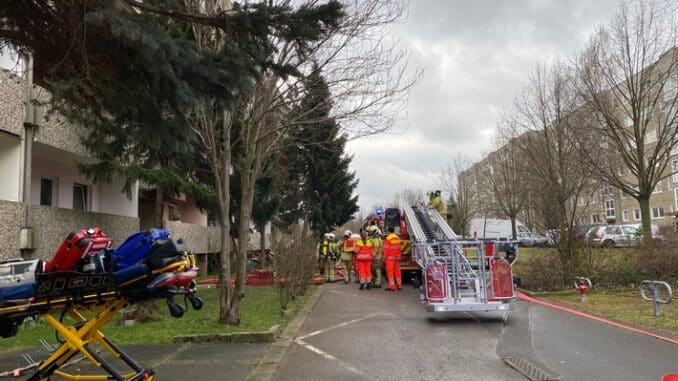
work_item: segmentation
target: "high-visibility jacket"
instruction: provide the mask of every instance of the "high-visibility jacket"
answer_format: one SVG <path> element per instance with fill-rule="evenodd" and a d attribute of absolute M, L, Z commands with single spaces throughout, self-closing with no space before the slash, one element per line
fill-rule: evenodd
<path fill-rule="evenodd" d="M 394 233 L 390 233 L 386 238 L 383 245 L 383 252 L 386 259 L 392 258 L 396 258 L 396 259 L 400 258 L 401 254 L 401 241 L 399 237 Z"/>
<path fill-rule="evenodd" d="M 373 259 L 377 260 L 381 260 L 382 258 L 383 251 L 382 250 L 383 245 L 382 240 L 379 236 L 373 236 L 373 237 L 369 239 L 373 246 L 373 251 L 372 255 Z"/>
<path fill-rule="evenodd" d="M 352 252 L 354 251 L 354 247 L 355 241 L 350 238 L 344 238 L 343 240 L 342 251 L 347 252 Z"/>
<path fill-rule="evenodd" d="M 361 261 L 372 261 L 372 255 L 374 247 L 370 239 L 364 241 L 361 239 L 356 242 L 355 248 L 356 252 L 356 260 Z"/>
<path fill-rule="evenodd" d="M 445 205 L 441 197 L 439 196 L 434 196 L 429 202 L 428 207 L 431 209 L 436 209 L 442 217 L 447 215 L 447 210 Z"/>
<path fill-rule="evenodd" d="M 339 257 L 338 247 L 338 243 L 334 241 L 329 242 L 327 257 L 328 258 L 336 261 Z"/>

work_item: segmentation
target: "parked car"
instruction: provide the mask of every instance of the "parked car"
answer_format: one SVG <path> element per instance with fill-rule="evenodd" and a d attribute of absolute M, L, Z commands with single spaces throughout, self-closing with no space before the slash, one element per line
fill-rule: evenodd
<path fill-rule="evenodd" d="M 608 225 L 606 226 L 594 226 L 587 232 L 584 238 L 586 241 L 595 246 L 610 247 L 630 246 L 638 244 L 639 240 L 637 232 L 637 226 L 631 225 Z"/>
<path fill-rule="evenodd" d="M 521 246 L 529 247 L 536 246 L 547 246 L 549 240 L 547 237 L 537 234 L 529 232 L 522 232 L 524 233 L 519 233 L 517 237 Z"/>

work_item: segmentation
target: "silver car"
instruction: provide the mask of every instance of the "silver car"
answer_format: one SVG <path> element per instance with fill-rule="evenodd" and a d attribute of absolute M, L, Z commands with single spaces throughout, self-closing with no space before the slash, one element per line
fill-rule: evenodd
<path fill-rule="evenodd" d="M 596 226 L 591 228 L 585 235 L 585 240 L 595 246 L 610 247 L 630 246 L 638 244 L 639 241 L 637 231 L 637 227 L 632 225 L 609 225 L 607 226 Z"/>

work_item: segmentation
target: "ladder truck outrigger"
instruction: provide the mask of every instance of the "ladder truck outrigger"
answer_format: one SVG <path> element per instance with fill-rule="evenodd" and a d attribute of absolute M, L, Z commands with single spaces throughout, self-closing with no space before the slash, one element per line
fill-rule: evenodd
<path fill-rule="evenodd" d="M 474 312 L 507 311 L 511 309 L 512 303 L 516 298 L 511 266 L 517 258 L 518 246 L 516 242 L 506 242 L 471 240 L 466 241 L 458 240 L 456 235 L 437 211 L 421 206 L 411 206 L 401 200 L 400 207 L 404 228 L 407 232 L 411 241 L 412 259 L 421 267 L 421 300 L 429 312 L 437 313 L 450 312 Z M 505 257 L 500 257 L 501 252 L 505 253 Z"/>

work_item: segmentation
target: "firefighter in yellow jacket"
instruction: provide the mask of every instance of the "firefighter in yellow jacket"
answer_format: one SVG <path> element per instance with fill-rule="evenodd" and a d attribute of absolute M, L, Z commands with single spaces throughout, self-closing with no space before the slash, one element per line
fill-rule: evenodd
<path fill-rule="evenodd" d="M 441 216 L 442 216 L 443 220 L 447 222 L 447 209 L 443 200 L 441 196 L 441 190 L 437 190 L 430 193 L 430 199 L 428 205 L 428 209 L 436 209 Z"/>
<path fill-rule="evenodd" d="M 333 283 L 335 279 L 336 263 L 338 256 L 338 248 L 334 239 L 335 237 L 333 233 L 326 233 L 323 237 L 323 241 L 318 246 L 318 257 L 323 274 L 326 282 Z"/>
<path fill-rule="evenodd" d="M 373 275 L 373 286 L 377 288 L 381 288 L 382 282 L 383 253 L 382 248 L 383 245 L 379 229 L 376 225 L 371 225 L 368 229 L 370 236 L 370 240 L 372 244 L 373 248 L 372 263 L 371 268 Z"/>
<path fill-rule="evenodd" d="M 349 229 L 344 232 L 344 237 L 340 243 L 341 249 L 340 259 L 344 269 L 344 283 L 350 283 L 351 277 L 351 272 L 353 267 L 354 253 L 353 249 L 355 241 L 351 239 L 352 233 Z"/>

